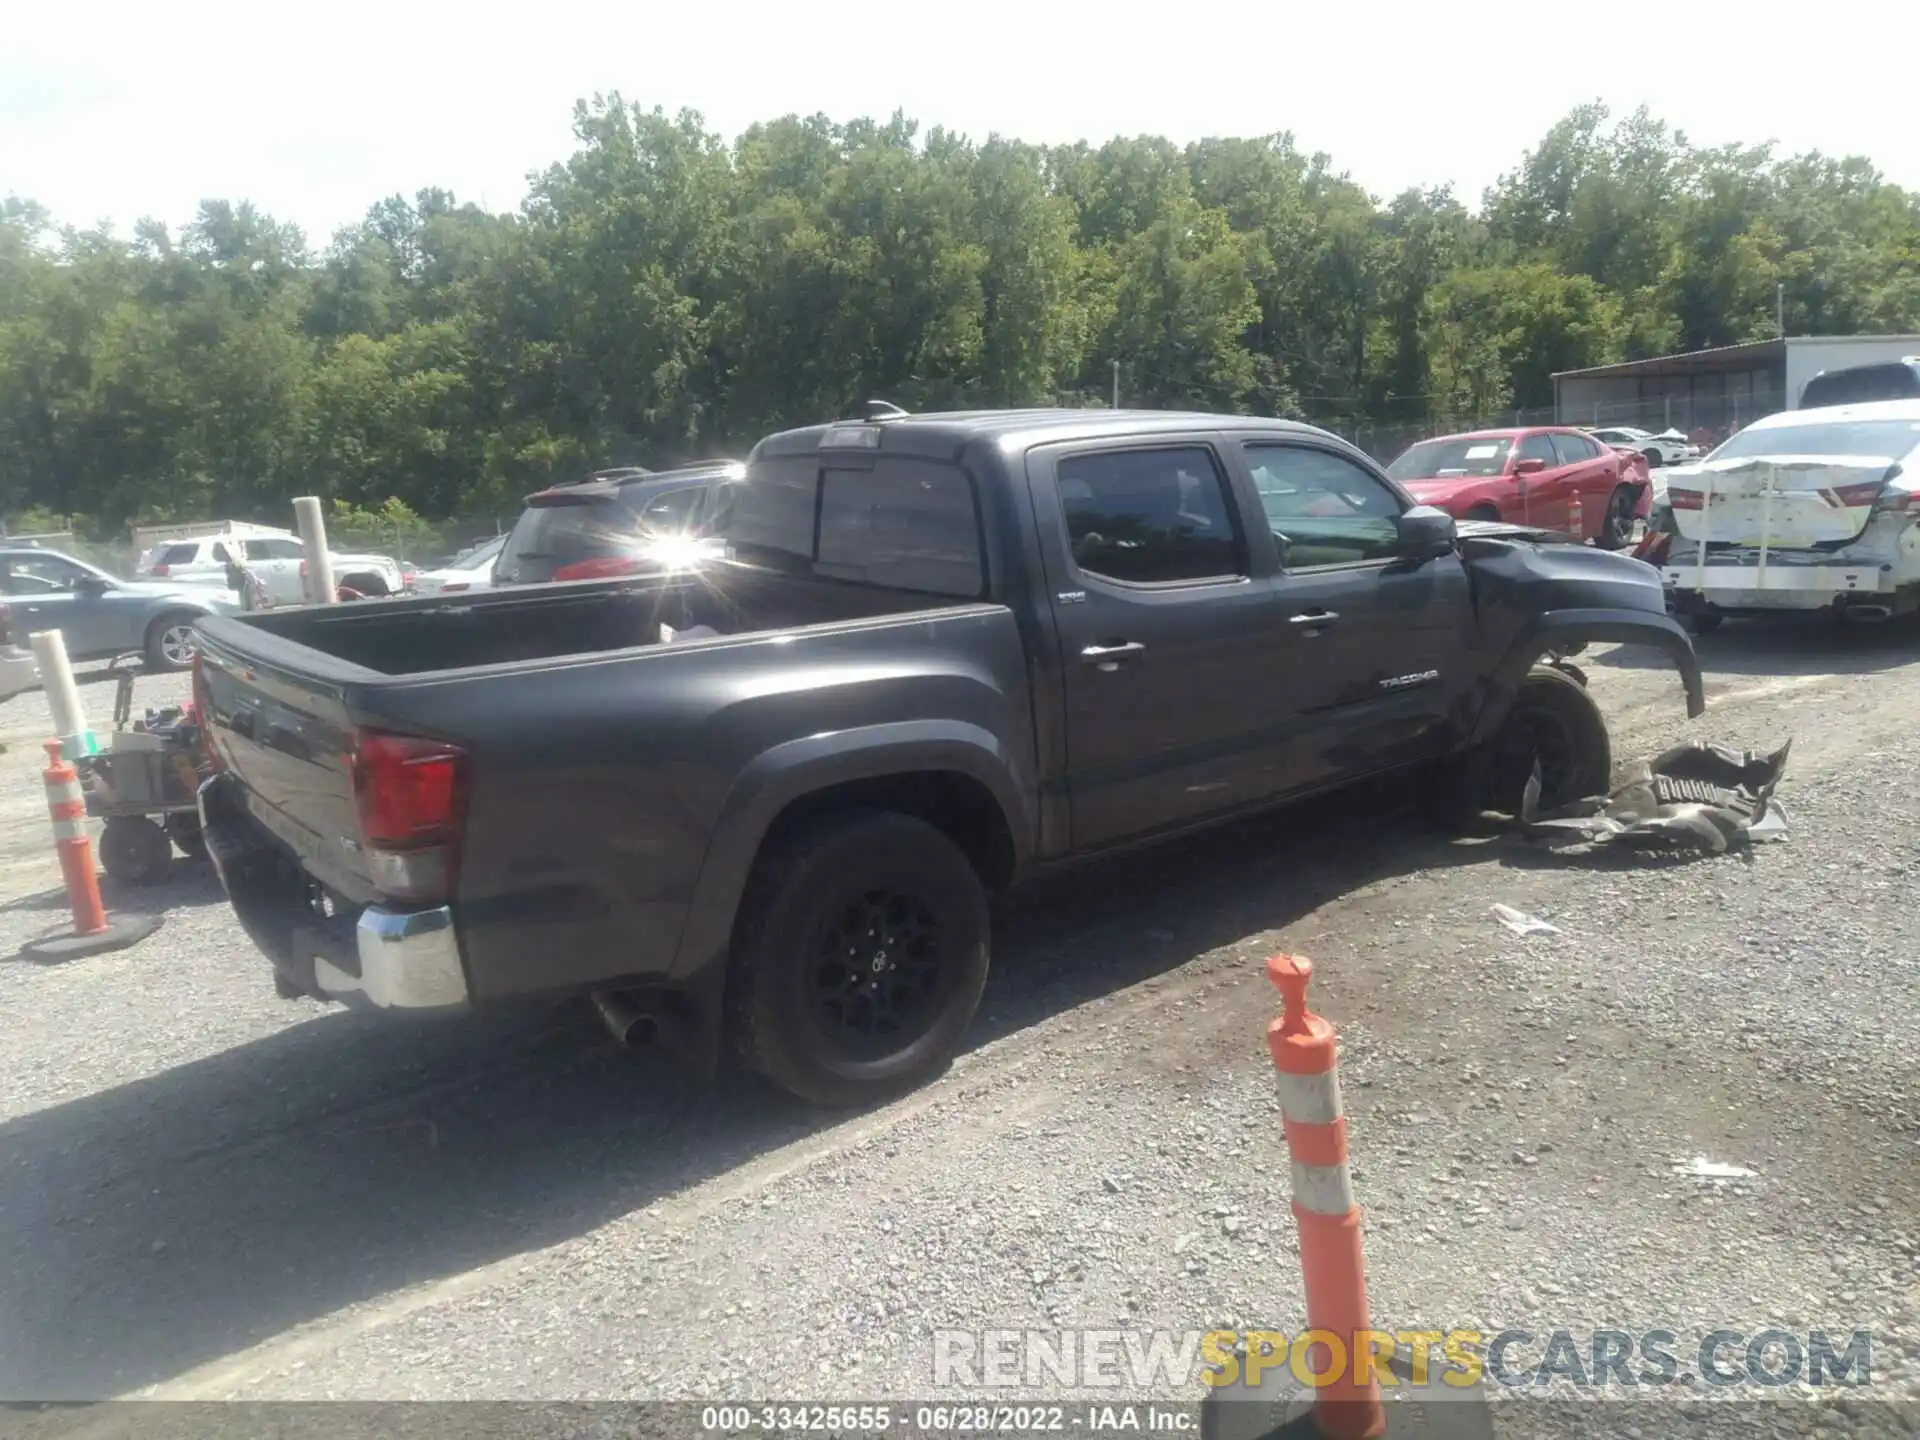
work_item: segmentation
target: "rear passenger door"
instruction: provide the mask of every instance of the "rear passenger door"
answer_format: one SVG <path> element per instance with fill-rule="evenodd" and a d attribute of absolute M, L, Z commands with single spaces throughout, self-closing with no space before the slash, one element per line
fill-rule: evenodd
<path fill-rule="evenodd" d="M 1028 456 L 1036 515 L 1059 644 L 1074 848 L 1085 849 L 1189 821 L 1257 799 L 1275 789 L 1273 666 L 1267 662 L 1278 628 L 1270 583 L 1271 558 L 1250 552 L 1229 472 L 1218 445 L 1209 437 L 1039 448 Z"/>
<path fill-rule="evenodd" d="M 1551 437 L 1565 472 L 1570 496 L 1577 493 L 1581 503 L 1582 519 L 1580 536 L 1584 539 L 1598 534 L 1604 522 L 1618 472 L 1618 464 L 1604 447 L 1585 436 L 1570 432 L 1557 432 Z"/>
<path fill-rule="evenodd" d="M 1465 568 L 1457 554 L 1411 561 L 1401 555 L 1398 522 L 1404 503 L 1386 481 L 1351 457 L 1304 439 L 1245 440 L 1239 450 L 1278 550 L 1280 572 L 1273 582 L 1287 648 L 1276 658 L 1301 713 L 1283 756 L 1292 790 L 1425 759 L 1447 745 L 1454 702 L 1468 682 L 1472 608 Z"/>
<path fill-rule="evenodd" d="M 1519 496 L 1519 512 L 1524 524 L 1551 529 L 1564 529 L 1569 521 L 1571 496 L 1570 473 L 1563 463 L 1550 435 L 1542 431 L 1523 436 L 1514 449 L 1512 464 L 1515 468 L 1515 481 Z M 1541 468 L 1529 474 L 1518 474 L 1522 462 L 1539 461 Z"/>

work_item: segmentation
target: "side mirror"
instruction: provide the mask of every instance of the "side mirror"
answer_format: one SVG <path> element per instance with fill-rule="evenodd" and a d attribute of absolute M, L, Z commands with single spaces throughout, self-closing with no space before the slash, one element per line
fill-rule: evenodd
<path fill-rule="evenodd" d="M 1517 460 L 1514 465 L 1513 472 L 1515 476 L 1524 476 L 1540 473 L 1547 468 L 1544 460 L 1537 457 L 1529 457 Z"/>
<path fill-rule="evenodd" d="M 84 575 L 72 582 L 75 593 L 95 597 L 103 596 L 111 587 L 110 583 L 101 577 Z"/>
<path fill-rule="evenodd" d="M 1397 520 L 1399 553 L 1408 558 L 1426 559 L 1452 553 L 1457 544 L 1457 531 L 1454 518 L 1443 510 L 1429 506 L 1416 506 L 1401 514 Z"/>

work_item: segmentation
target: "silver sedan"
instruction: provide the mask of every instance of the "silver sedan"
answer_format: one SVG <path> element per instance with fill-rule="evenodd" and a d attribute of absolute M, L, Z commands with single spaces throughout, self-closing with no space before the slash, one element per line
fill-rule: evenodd
<path fill-rule="evenodd" d="M 129 582 L 69 555 L 32 547 L 0 547 L 0 604 L 8 613 L 8 628 L 17 645 L 35 631 L 60 629 L 68 655 L 75 660 L 98 660 L 138 650 L 153 669 L 180 669 L 191 663 L 195 650 L 194 624 L 203 616 L 236 612 L 240 606 L 227 592 L 208 585 Z"/>

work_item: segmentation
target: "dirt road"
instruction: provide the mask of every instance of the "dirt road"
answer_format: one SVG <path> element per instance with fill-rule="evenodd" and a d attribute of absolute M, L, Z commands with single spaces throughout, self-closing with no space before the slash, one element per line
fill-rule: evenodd
<path fill-rule="evenodd" d="M 1258 961 L 1282 947 L 1314 957 L 1316 1004 L 1338 1022 L 1376 1318 L 1398 1328 L 1875 1331 L 1875 1379 L 1905 1385 L 1916 1355 L 1920 1004 L 1913 889 L 1920 834 L 1920 635 L 1733 627 L 1704 641 L 1710 713 L 1689 724 L 1673 673 L 1619 651 L 1590 662 L 1623 761 L 1693 734 L 1741 745 L 1796 740 L 1783 798 L 1793 838 L 1740 859 L 1595 867 L 1543 861 L 1508 841 L 1441 843 L 1404 819 L 1335 804 L 1261 820 L 1025 892 L 1000 917 L 996 972 L 969 1050 L 944 1080 L 874 1114 L 822 1120 L 745 1078 L 699 1083 L 654 1057 L 623 1055 L 573 1010 L 464 1024 L 371 1022 L 305 1002 L 280 1002 L 209 877 L 187 864 L 157 893 L 167 925 L 139 950 L 55 969 L 0 962 L 0 1396 L 221 1398 L 929 1397 L 937 1329 L 1296 1327 L 1303 1321 L 1280 1131 L 1261 1031 L 1276 1007 Z M 0 954 L 57 916 L 32 744 L 45 712 L 31 695 L 1 710 Z M 1758 1172 L 1738 1185 L 1704 1186 L 1670 1170 L 1696 1154 Z M 1490 917 L 1496 901 L 1548 918 L 1560 933 L 1519 939 Z M 1186 1376 L 1158 1393 L 1194 1398 Z"/>

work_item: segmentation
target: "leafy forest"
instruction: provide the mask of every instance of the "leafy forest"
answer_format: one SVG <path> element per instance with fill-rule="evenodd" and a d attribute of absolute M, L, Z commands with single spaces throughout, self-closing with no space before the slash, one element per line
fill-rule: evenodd
<path fill-rule="evenodd" d="M 519 211 L 492 214 L 437 189 L 382 201 L 324 246 L 244 203 L 207 202 L 184 230 L 142 220 L 127 234 L 65 227 L 25 197 L 0 209 L 0 517 L 66 517 L 98 535 L 144 519 L 258 516 L 284 523 L 292 494 L 428 518 L 513 510 L 528 490 L 616 462 L 653 466 L 744 450 L 769 429 L 845 414 L 871 396 L 912 408 L 1108 403 L 1117 365 L 1123 404 L 1282 413 L 1334 425 L 1439 423 L 1550 403 L 1552 371 L 1775 334 L 1778 286 L 1791 333 L 1920 331 L 1920 196 L 1884 181 L 1867 159 L 1778 155 L 1770 146 L 1699 148 L 1643 110 L 1621 118 L 1585 105 L 1558 123 L 1475 205 L 1444 190 L 1411 190 L 1381 202 L 1286 135 L 1177 144 L 1151 136 L 1052 148 L 917 129 L 911 122 L 784 117 L 726 142 L 693 114 L 670 116 L 613 97 L 578 106 L 574 154 L 531 179 Z"/>

